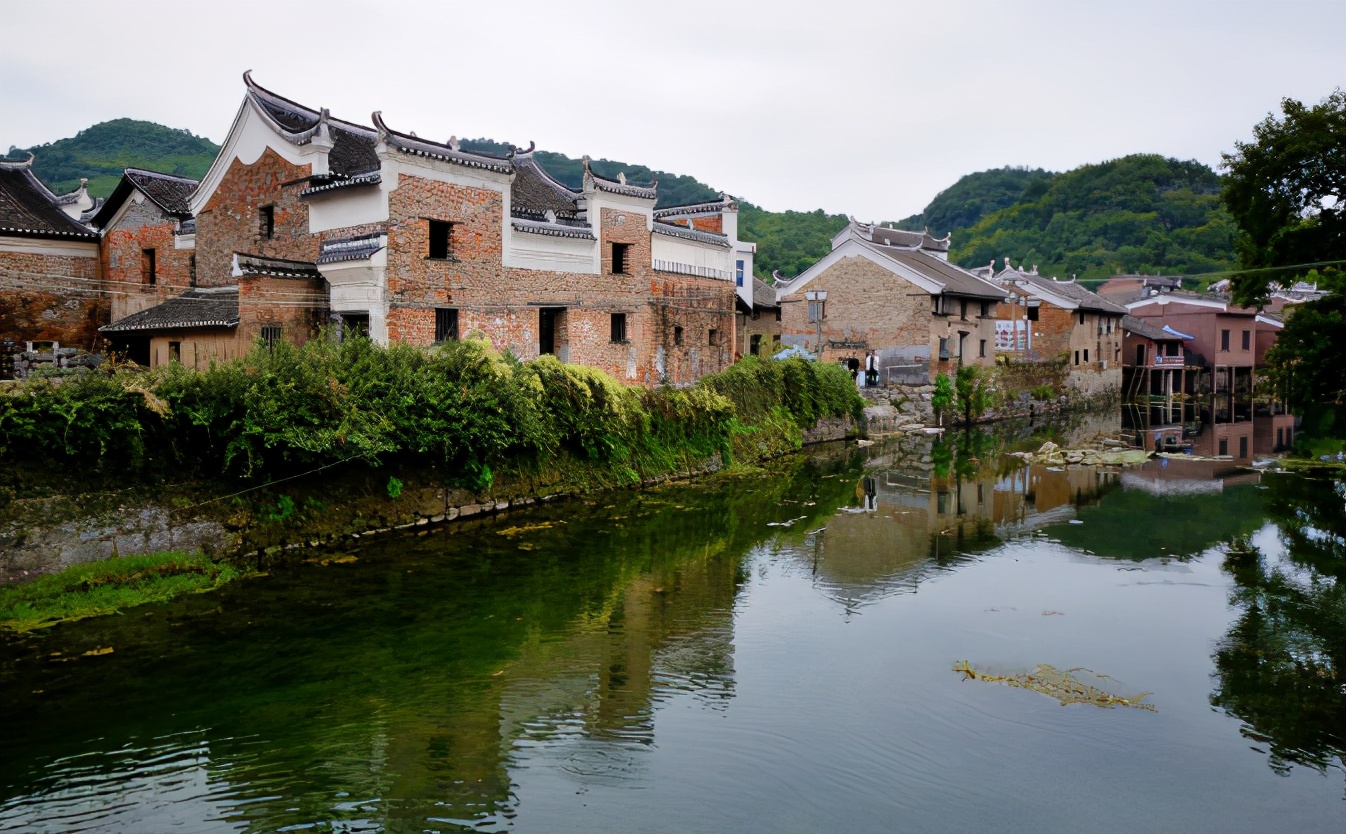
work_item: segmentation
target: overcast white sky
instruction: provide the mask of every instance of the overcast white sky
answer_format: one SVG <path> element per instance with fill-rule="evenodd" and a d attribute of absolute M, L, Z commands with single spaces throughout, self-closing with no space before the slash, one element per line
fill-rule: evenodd
<path fill-rule="evenodd" d="M 185 129 L 221 142 L 243 96 L 242 71 L 278 93 L 363 124 L 377 108 L 392 127 L 439 139 L 485 136 L 578 156 L 586 153 L 688 175 L 773 210 L 821 208 L 869 219 L 896 219 L 916 212 L 963 174 L 1009 164 L 1060 170 L 1141 151 L 1213 164 L 1286 96 L 1315 103 L 1346 82 L 1346 0 L 1315 2 L 1010 2 L 699 2 L 414 2 L 200 2 L 25 2 L 0 0 L 7 37 L 0 55 L 0 147 L 24 147 L 63 138 L 100 121 L 127 116 Z"/>

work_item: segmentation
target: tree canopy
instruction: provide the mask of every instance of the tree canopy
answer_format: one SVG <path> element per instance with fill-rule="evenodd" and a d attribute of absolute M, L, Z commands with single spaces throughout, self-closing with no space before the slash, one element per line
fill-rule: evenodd
<path fill-rule="evenodd" d="M 165 127 L 154 123 L 129 119 L 117 119 L 93 125 L 74 136 L 22 150 L 11 146 L 8 156 L 21 159 L 29 152 L 34 154 L 33 172 L 56 193 L 66 193 L 78 187 L 80 178 L 89 178 L 88 190 L 95 196 L 109 196 L 127 167 L 136 167 L 179 176 L 198 178 L 203 177 L 220 148 L 206 138 L 195 136 L 188 131 Z"/>
<path fill-rule="evenodd" d="M 1236 241 L 1240 267 L 1264 269 L 1237 277 L 1233 282 L 1237 299 L 1248 303 L 1265 296 L 1269 282 L 1285 283 L 1294 272 L 1279 273 L 1266 267 L 1312 264 L 1346 257 L 1346 112 L 1346 93 L 1339 89 L 1313 107 L 1289 98 L 1282 100 L 1282 115 L 1270 114 L 1253 128 L 1253 142 L 1235 142 L 1235 152 L 1224 155 L 1225 178 L 1222 197 L 1239 230 Z"/>

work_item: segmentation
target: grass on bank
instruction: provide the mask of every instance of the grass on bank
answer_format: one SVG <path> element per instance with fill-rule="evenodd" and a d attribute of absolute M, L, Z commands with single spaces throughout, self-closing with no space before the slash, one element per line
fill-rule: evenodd
<path fill-rule="evenodd" d="M 121 557 L 73 566 L 55 574 L 44 576 L 30 582 L 0 587 L 0 629 L 23 633 L 64 622 L 117 613 L 142 604 L 167 601 L 188 594 L 213 590 L 244 575 L 247 571 L 226 563 L 215 563 L 200 553 L 169 552 L 140 556 Z"/>

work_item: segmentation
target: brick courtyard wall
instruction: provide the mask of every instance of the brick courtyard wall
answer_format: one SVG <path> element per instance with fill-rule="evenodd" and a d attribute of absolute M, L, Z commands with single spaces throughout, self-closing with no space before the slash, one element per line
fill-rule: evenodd
<path fill-rule="evenodd" d="M 238 354 L 246 353 L 260 337 L 262 328 L 269 326 L 280 327 L 282 338 L 297 347 L 317 334 L 317 327 L 324 322 L 326 291 L 324 281 L 264 276 L 248 276 L 236 279 L 239 287 L 239 324 L 235 331 Z"/>
<path fill-rule="evenodd" d="M 0 251 L 0 340 L 27 341 L 58 341 L 63 345 L 93 350 L 101 343 L 96 329 L 109 321 L 108 299 L 100 290 L 100 263 L 95 242 L 63 245 L 89 248 L 90 257 L 83 257 Z M 19 245 L 40 245 L 42 241 L 15 238 L 6 240 Z"/>

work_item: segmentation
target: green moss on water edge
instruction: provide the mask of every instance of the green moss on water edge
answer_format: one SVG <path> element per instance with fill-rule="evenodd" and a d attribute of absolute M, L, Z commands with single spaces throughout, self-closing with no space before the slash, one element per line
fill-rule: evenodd
<path fill-rule="evenodd" d="M 168 601 L 189 594 L 213 590 L 247 574 L 247 570 L 224 562 L 216 563 L 200 553 L 167 552 L 140 556 L 121 557 L 80 565 L 24 583 L 0 587 L 0 630 L 23 633 L 65 622 L 116 613 L 147 603 Z"/>

